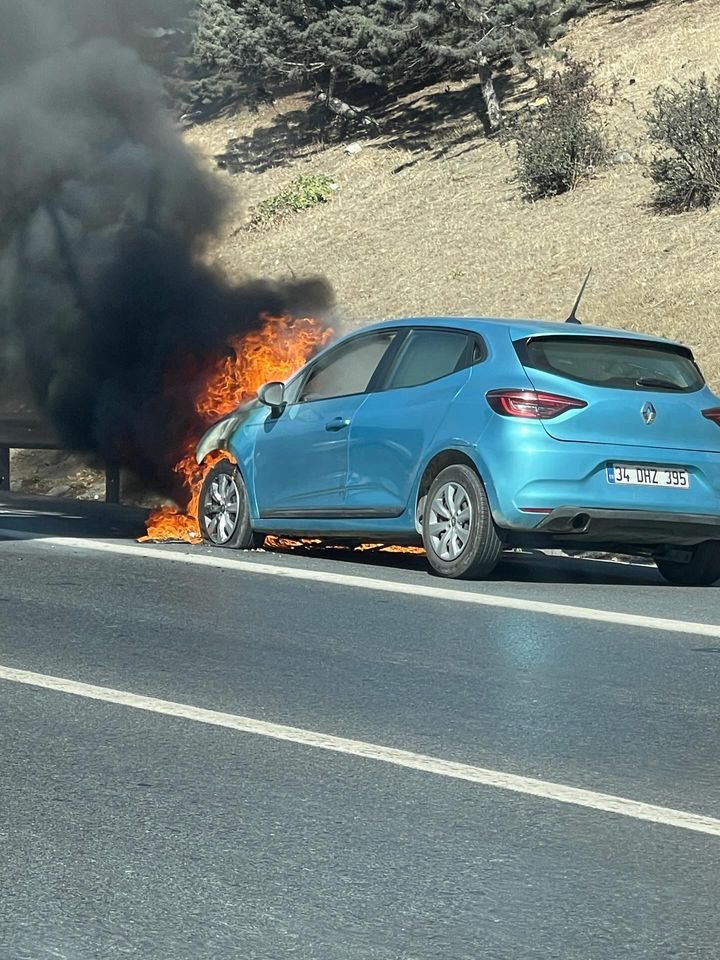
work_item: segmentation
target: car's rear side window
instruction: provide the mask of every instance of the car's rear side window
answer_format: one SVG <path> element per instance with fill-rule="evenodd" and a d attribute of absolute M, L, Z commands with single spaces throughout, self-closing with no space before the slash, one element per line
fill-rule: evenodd
<path fill-rule="evenodd" d="M 461 332 L 447 330 L 430 329 L 411 331 L 403 343 L 394 362 L 384 389 L 391 389 L 416 386 L 444 377 L 473 362 L 469 348 L 469 336 Z"/>
<path fill-rule="evenodd" d="M 690 392 L 699 390 L 704 384 L 704 380 L 690 353 L 681 347 L 625 338 L 563 335 L 559 336 L 533 337 L 514 342 L 518 355 L 525 367 L 545 371 L 572 380 L 596 386 L 647 391 Z"/>

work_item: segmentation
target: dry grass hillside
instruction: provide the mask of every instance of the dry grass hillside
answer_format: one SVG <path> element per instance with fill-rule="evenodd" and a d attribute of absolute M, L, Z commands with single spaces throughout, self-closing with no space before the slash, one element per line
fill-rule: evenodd
<path fill-rule="evenodd" d="M 470 84 L 442 85 L 409 99 L 405 106 L 411 122 L 402 129 L 391 115 L 357 155 L 347 155 L 341 145 L 325 149 L 300 125 L 297 100 L 282 101 L 255 114 L 242 113 L 193 128 L 187 135 L 213 166 L 231 136 L 239 141 L 244 169 L 237 175 L 224 174 L 235 201 L 224 235 L 212 253 L 232 275 L 320 272 L 328 276 L 336 288 L 341 316 L 354 323 L 410 313 L 451 313 L 564 318 L 589 265 L 595 270 L 581 314 L 588 323 L 625 327 L 681 339 L 692 344 L 712 381 L 720 387 L 720 278 L 717 267 L 720 250 L 720 209 L 671 216 L 654 214 L 649 206 L 653 186 L 644 173 L 650 152 L 642 120 L 655 87 L 704 72 L 720 73 L 720 0 L 669 1 L 632 15 L 595 15 L 576 24 L 561 45 L 579 58 L 595 59 L 605 101 L 603 112 L 616 149 L 624 158 L 570 195 L 531 204 L 523 201 L 513 180 L 510 148 L 485 138 L 472 106 L 478 96 Z M 260 200 L 273 195 L 298 173 L 329 173 L 340 186 L 333 200 L 262 231 L 245 229 L 246 211 Z M 521 105 L 527 90 L 509 88 L 510 104 Z"/>

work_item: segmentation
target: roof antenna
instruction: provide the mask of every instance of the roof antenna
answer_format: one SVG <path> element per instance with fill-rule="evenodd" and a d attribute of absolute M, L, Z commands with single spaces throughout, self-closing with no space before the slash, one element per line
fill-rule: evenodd
<path fill-rule="evenodd" d="M 590 268 L 587 273 L 580 290 L 577 298 L 570 314 L 565 322 L 575 324 L 581 324 L 581 321 L 577 318 L 576 313 L 580 303 L 588 281 L 592 272 L 592 268 Z"/>

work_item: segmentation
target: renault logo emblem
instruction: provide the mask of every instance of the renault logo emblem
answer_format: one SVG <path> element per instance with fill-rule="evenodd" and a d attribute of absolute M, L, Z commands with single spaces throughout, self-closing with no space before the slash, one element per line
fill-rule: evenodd
<path fill-rule="evenodd" d="M 652 424 L 656 418 L 656 410 L 654 406 L 651 402 L 646 402 L 641 409 L 641 415 L 646 425 Z"/>

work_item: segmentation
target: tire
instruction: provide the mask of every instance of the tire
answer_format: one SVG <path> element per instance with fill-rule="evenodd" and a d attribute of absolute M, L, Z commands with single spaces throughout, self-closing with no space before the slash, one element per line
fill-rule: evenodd
<path fill-rule="evenodd" d="M 230 460 L 222 460 L 211 469 L 205 479 L 201 489 L 198 506 L 198 520 L 203 539 L 214 546 L 226 548 L 246 549 L 261 546 L 264 538 L 254 532 L 251 525 L 248 501 L 245 485 L 242 477 L 236 466 Z"/>
<path fill-rule="evenodd" d="M 429 490 L 424 511 L 422 534 L 428 560 L 434 571 L 443 577 L 461 579 L 482 579 L 488 576 L 495 567 L 502 551 L 502 542 L 493 521 L 484 487 L 478 475 L 466 465 L 453 465 L 442 470 L 433 481 Z"/>
<path fill-rule="evenodd" d="M 720 541 L 705 541 L 690 548 L 690 559 L 686 562 L 676 561 L 659 557 L 655 561 L 659 571 L 664 578 L 672 584 L 682 586 L 710 586 L 720 579 Z"/>

